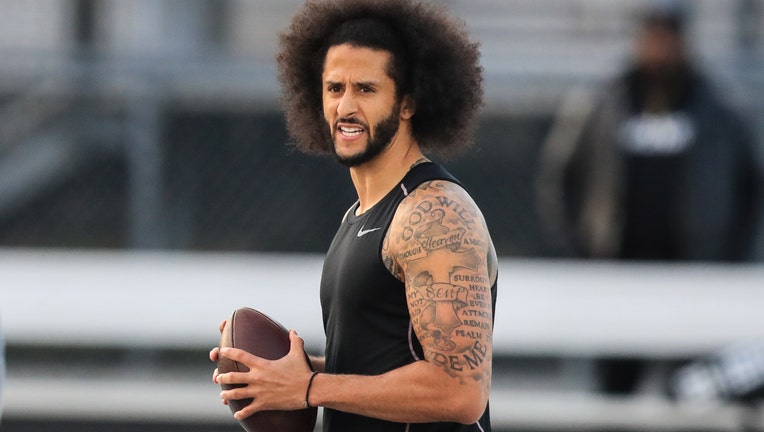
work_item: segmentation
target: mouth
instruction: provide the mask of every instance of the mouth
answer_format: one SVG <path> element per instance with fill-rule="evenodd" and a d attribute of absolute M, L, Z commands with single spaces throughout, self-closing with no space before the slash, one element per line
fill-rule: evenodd
<path fill-rule="evenodd" d="M 348 138 L 355 138 L 361 135 L 365 132 L 365 128 L 361 125 L 352 123 L 338 123 L 336 129 L 339 134 L 343 137 Z"/>
<path fill-rule="evenodd" d="M 343 136 L 350 137 L 355 137 L 363 133 L 363 129 L 359 127 L 348 127 L 340 126 L 338 129 Z"/>

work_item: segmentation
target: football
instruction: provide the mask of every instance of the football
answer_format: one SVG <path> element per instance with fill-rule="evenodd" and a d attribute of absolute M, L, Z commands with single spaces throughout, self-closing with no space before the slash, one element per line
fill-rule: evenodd
<path fill-rule="evenodd" d="M 276 360 L 282 358 L 289 352 L 290 346 L 289 333 L 287 329 L 277 322 L 266 315 L 252 308 L 243 307 L 235 310 L 224 326 L 221 334 L 220 347 L 233 347 L 241 349 L 259 357 L 271 360 Z M 317 408 L 313 407 L 294 411 L 262 411 L 254 414 L 240 421 L 241 426 L 248 432 L 310 432 L 314 430 L 317 414 Z M 218 362 L 219 373 L 236 372 L 245 372 L 249 370 L 247 366 L 221 356 Z M 234 413 L 250 404 L 252 399 L 228 400 L 229 409 Z M 241 385 L 220 384 L 224 391 Z"/>

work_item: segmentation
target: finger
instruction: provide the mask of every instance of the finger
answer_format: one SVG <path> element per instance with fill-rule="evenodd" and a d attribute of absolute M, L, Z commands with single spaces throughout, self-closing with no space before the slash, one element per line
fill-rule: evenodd
<path fill-rule="evenodd" d="M 255 405 L 256 403 L 254 399 L 249 405 L 233 414 L 235 419 L 240 421 L 245 419 L 258 411 L 258 407 Z"/>
<path fill-rule="evenodd" d="M 219 384 L 245 384 L 249 381 L 246 379 L 250 376 L 245 372 L 230 372 L 226 373 L 219 373 L 216 378 L 216 382 Z M 230 397 L 227 399 L 231 399 Z"/>
<path fill-rule="evenodd" d="M 219 381 L 218 383 L 217 378 L 219 375 L 219 369 L 217 368 L 215 368 L 212 375 L 212 379 L 213 383 L 219 384 Z"/>
<path fill-rule="evenodd" d="M 238 348 L 228 347 L 222 347 L 219 351 L 219 355 L 238 362 L 246 366 L 250 369 L 265 365 L 268 361 L 268 360 L 256 356 L 248 352 Z"/>
<path fill-rule="evenodd" d="M 210 360 L 214 362 L 217 362 L 219 358 L 219 347 L 215 347 L 210 350 L 209 355 Z"/>
<path fill-rule="evenodd" d="M 235 419 L 240 421 L 245 419 L 251 415 L 246 408 L 235 413 L 234 416 Z"/>
<path fill-rule="evenodd" d="M 297 354 L 302 357 L 304 354 L 304 340 L 299 336 L 295 330 L 290 330 L 289 336 L 290 338 L 290 350 L 289 354 Z"/>
<path fill-rule="evenodd" d="M 220 324 L 219 326 L 219 330 L 222 334 L 222 332 L 227 322 L 227 320 L 223 320 Z"/>
<path fill-rule="evenodd" d="M 219 395 L 220 395 L 221 399 L 229 401 L 232 400 L 238 400 L 250 398 L 254 397 L 246 392 L 251 391 L 245 387 L 237 387 L 226 390 L 222 390 Z"/>

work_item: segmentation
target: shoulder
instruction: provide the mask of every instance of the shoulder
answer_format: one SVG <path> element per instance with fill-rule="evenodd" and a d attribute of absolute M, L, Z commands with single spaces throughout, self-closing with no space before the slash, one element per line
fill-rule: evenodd
<path fill-rule="evenodd" d="M 432 180 L 422 184 L 408 194 L 399 205 L 388 231 L 383 248 L 383 258 L 388 269 L 403 281 L 406 263 L 426 257 L 438 250 L 457 252 L 467 249 L 475 251 L 482 261 L 494 262 L 489 257 L 495 256 L 493 245 L 483 216 L 475 202 L 465 189 L 458 184 L 445 180 Z"/>
<path fill-rule="evenodd" d="M 477 205 L 467 191 L 460 185 L 448 180 L 431 180 L 423 183 L 407 195 L 400 204 L 395 214 L 393 221 L 412 226 L 419 225 L 421 220 L 445 217 L 455 217 L 461 220 L 471 230 L 477 222 L 482 222 L 483 217 Z"/>

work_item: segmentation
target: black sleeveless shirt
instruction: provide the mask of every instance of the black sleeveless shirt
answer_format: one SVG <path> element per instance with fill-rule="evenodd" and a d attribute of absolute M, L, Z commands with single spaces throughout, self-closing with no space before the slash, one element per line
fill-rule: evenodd
<path fill-rule="evenodd" d="M 360 216 L 356 216 L 357 202 L 348 212 L 332 242 L 324 262 L 320 293 L 326 339 L 326 372 L 336 374 L 378 375 L 424 358 L 421 346 L 411 326 L 404 283 L 395 278 L 384 265 L 381 257 L 382 243 L 394 215 L 401 201 L 418 186 L 427 181 L 444 180 L 459 184 L 457 180 L 441 166 L 429 162 L 414 166 L 398 185 L 377 204 Z M 329 409 L 324 410 L 324 432 L 481 432 L 491 431 L 487 407 L 478 425 L 464 425 L 453 423 L 403 424 L 385 421 Z M 491 290 L 495 308 L 496 288 L 495 283 Z"/>

